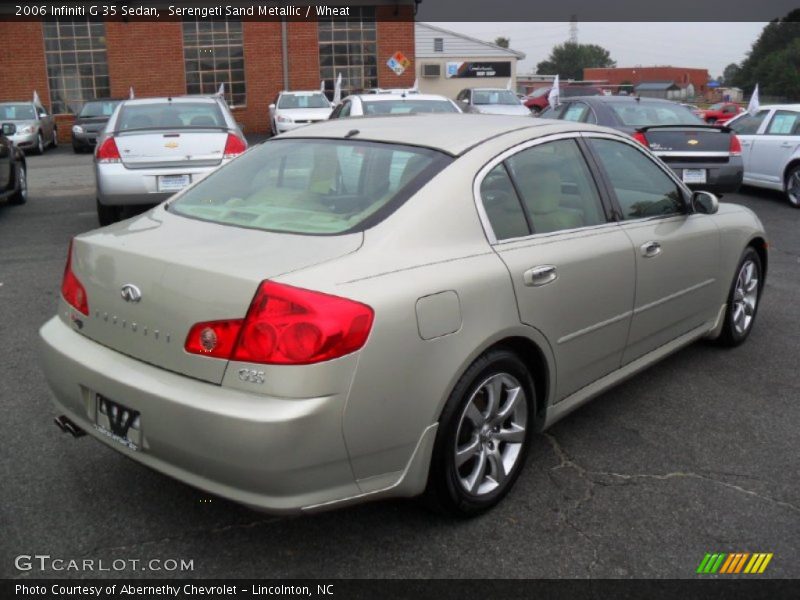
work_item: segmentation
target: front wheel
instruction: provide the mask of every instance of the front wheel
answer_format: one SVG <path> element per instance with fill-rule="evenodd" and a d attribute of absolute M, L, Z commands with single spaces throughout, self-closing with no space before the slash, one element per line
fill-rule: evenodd
<path fill-rule="evenodd" d="M 43 155 L 45 151 L 44 139 L 40 131 L 37 136 L 37 144 L 35 148 L 35 153 L 39 155 Z"/>
<path fill-rule="evenodd" d="M 51 146 L 54 148 L 58 148 L 58 133 L 56 128 L 54 128 L 52 134 Z"/>
<path fill-rule="evenodd" d="M 120 213 L 121 215 L 120 207 L 111 205 L 104 205 L 97 198 L 96 203 L 99 224 L 102 226 L 110 225 L 120 220 Z"/>
<path fill-rule="evenodd" d="M 523 362 L 513 353 L 507 350 L 491 350 L 475 361 L 461 378 L 448 399 L 441 417 L 433 454 L 426 495 L 429 501 L 437 508 L 455 516 L 468 517 L 482 513 L 498 503 L 510 490 L 520 473 L 530 444 L 530 433 L 535 403 L 533 380 Z"/>
<path fill-rule="evenodd" d="M 786 178 L 785 185 L 785 192 L 790 204 L 796 208 L 800 208 L 800 165 L 797 165 L 790 170 Z"/>
<path fill-rule="evenodd" d="M 761 291 L 763 287 L 762 263 L 758 254 L 752 247 L 748 247 L 745 251 L 737 269 L 729 294 L 723 330 L 719 340 L 723 345 L 736 346 L 744 342 L 750 334 L 756 317 Z"/>
<path fill-rule="evenodd" d="M 18 205 L 25 204 L 27 200 L 28 192 L 26 167 L 20 162 L 15 165 L 15 180 L 16 190 L 9 200 L 10 204 Z"/>

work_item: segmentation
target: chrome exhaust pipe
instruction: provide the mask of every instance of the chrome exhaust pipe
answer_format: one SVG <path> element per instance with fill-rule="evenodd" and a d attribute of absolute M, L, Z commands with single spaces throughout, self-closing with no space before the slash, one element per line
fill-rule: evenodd
<path fill-rule="evenodd" d="M 69 419 L 68 417 L 61 415 L 53 420 L 62 432 L 70 433 L 75 439 L 86 435 L 86 432 Z"/>

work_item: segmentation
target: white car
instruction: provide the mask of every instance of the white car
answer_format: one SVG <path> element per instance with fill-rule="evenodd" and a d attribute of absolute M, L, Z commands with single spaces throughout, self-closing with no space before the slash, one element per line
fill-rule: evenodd
<path fill-rule="evenodd" d="M 456 99 L 463 112 L 473 113 L 518 116 L 531 116 L 531 112 L 520 100 L 514 92 L 504 88 L 465 88 L 458 95 Z"/>
<path fill-rule="evenodd" d="M 395 94 L 386 92 L 348 96 L 336 106 L 330 116 L 331 119 L 359 116 L 429 113 L 458 113 L 462 112 L 456 103 L 446 97 L 437 95 L 414 93 Z"/>
<path fill-rule="evenodd" d="M 781 191 L 785 193 L 791 205 L 800 209 L 800 104 L 762 106 L 754 116 L 744 112 L 726 124 L 734 130 L 741 142 L 744 170 L 743 184 Z"/>
<path fill-rule="evenodd" d="M 327 120 L 334 106 L 321 91 L 281 91 L 275 101 L 269 105 L 269 113 L 271 132 L 275 135 L 315 122 Z"/>

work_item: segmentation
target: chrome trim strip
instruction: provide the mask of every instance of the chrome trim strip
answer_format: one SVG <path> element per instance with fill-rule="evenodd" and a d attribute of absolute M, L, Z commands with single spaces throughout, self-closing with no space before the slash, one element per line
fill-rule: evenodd
<path fill-rule="evenodd" d="M 634 315 L 637 315 L 648 310 L 675 299 L 686 294 L 697 290 L 712 284 L 717 280 L 714 279 L 709 279 L 669 295 L 650 303 L 634 309 Z"/>
<path fill-rule="evenodd" d="M 699 157 L 729 157 L 731 152 L 725 151 L 700 151 L 696 152 L 688 151 L 662 151 L 650 150 L 658 157 L 666 156 L 671 157 L 676 156 Z"/>
<path fill-rule="evenodd" d="M 566 343 L 584 335 L 591 333 L 597 330 L 625 319 L 632 315 L 633 311 L 626 311 L 626 312 L 590 326 L 581 330 L 568 334 L 557 340 L 558 344 Z"/>

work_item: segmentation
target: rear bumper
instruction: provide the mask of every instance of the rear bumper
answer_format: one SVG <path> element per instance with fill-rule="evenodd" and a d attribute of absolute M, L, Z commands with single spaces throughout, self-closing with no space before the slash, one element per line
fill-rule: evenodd
<path fill-rule="evenodd" d="M 735 193 L 742 184 L 743 176 L 743 166 L 741 158 L 735 157 L 725 164 L 711 163 L 695 163 L 669 162 L 668 166 L 676 173 L 679 178 L 683 179 L 683 170 L 688 169 L 706 169 L 706 183 L 687 183 L 688 188 L 709 191 L 716 194 Z"/>
<path fill-rule="evenodd" d="M 230 161 L 224 159 L 219 165 L 207 167 L 184 167 L 129 169 L 120 163 L 95 163 L 95 170 L 98 199 L 103 205 L 131 205 L 158 204 L 175 194 L 179 190 L 164 192 L 158 190 L 158 177 L 165 175 L 190 175 L 190 184 L 203 178 L 211 172 Z"/>
<path fill-rule="evenodd" d="M 341 429 L 346 394 L 297 399 L 258 395 L 200 381 L 160 369 L 111 350 L 77 333 L 57 316 L 40 328 L 41 363 L 52 392 L 56 409 L 97 439 L 138 462 L 193 486 L 255 508 L 276 513 L 296 513 L 305 507 L 322 505 L 361 494 L 354 480 Z M 141 450 L 133 450 L 109 438 L 95 427 L 97 393 L 141 413 Z"/>

